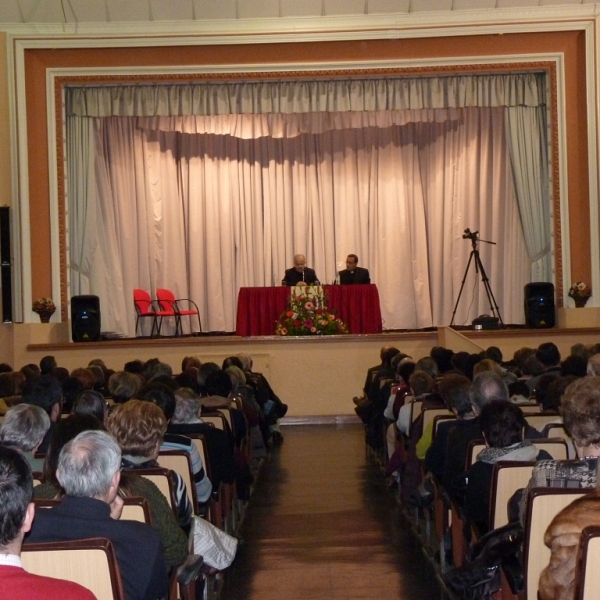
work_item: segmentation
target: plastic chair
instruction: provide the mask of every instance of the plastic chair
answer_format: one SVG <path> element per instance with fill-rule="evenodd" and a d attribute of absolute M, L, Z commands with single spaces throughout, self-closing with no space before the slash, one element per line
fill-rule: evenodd
<path fill-rule="evenodd" d="M 136 337 L 138 330 L 138 324 L 142 318 L 152 318 L 152 327 L 150 337 L 154 337 L 155 329 L 158 335 L 160 334 L 159 324 L 157 322 L 157 318 L 163 316 L 161 311 L 157 311 L 154 302 L 149 293 L 145 290 L 137 288 L 133 290 L 134 304 L 136 311 Z"/>
<path fill-rule="evenodd" d="M 191 325 L 191 317 L 195 315 L 198 319 L 199 333 L 202 332 L 198 306 L 192 300 L 187 298 L 181 299 L 176 299 L 173 293 L 169 289 L 159 288 L 157 291 L 157 299 L 160 305 L 162 311 L 168 312 L 168 316 L 174 316 L 176 323 L 176 335 L 182 335 L 182 331 L 181 316 L 190 316 L 190 327 Z M 188 302 L 188 308 L 183 310 L 180 305 L 181 302 Z"/>

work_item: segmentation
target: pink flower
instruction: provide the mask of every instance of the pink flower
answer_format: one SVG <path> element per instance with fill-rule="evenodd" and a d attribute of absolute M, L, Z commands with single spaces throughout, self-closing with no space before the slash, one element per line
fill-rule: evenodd
<path fill-rule="evenodd" d="M 316 327 L 312 326 L 314 327 L 311 327 L 310 331 L 313 333 L 315 333 L 317 331 Z"/>
<path fill-rule="evenodd" d="M 314 325 L 312 320 L 311 319 L 307 319 L 304 324 L 307 328 L 313 328 Z"/>
<path fill-rule="evenodd" d="M 313 303 L 309 301 L 310 302 L 306 302 L 305 307 L 306 310 L 312 310 L 314 307 Z"/>
<path fill-rule="evenodd" d="M 286 328 L 282 328 L 280 332 L 280 334 L 285 336 L 286 334 L 287 336 L 287 330 Z"/>

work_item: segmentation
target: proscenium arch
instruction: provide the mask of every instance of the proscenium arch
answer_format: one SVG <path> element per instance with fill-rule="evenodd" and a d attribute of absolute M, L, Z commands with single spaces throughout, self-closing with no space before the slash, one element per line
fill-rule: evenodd
<path fill-rule="evenodd" d="M 440 74 L 526 70 L 544 70 L 548 73 L 550 85 L 549 121 L 551 126 L 550 147 L 554 225 L 553 229 L 557 292 L 559 306 L 563 297 L 563 260 L 568 261 L 569 248 L 564 241 L 565 208 L 561 203 L 567 185 L 565 161 L 558 159 L 563 157 L 558 104 L 562 95 L 572 93 L 572 88 L 562 80 L 561 52 L 554 57 L 543 56 L 545 60 L 537 61 L 532 59 L 542 57 L 541 53 L 516 58 L 510 55 L 487 57 L 428 60 L 380 60 L 360 63 L 331 61 L 299 65 L 294 63 L 257 65 L 221 64 L 190 66 L 180 65 L 176 68 L 138 67 L 115 67 L 79 66 L 51 67 L 41 61 L 38 71 L 50 74 L 52 97 L 48 105 L 48 121 L 52 120 L 57 139 L 48 139 L 50 153 L 56 156 L 48 161 L 55 166 L 56 181 L 50 181 L 50 194 L 55 196 L 56 226 L 51 235 L 51 245 L 57 247 L 59 269 L 50 269 L 47 264 L 40 269 L 46 273 L 52 271 L 55 278 L 58 271 L 58 286 L 53 281 L 53 290 L 60 290 L 62 319 L 66 320 L 68 298 L 64 176 L 62 91 L 65 85 L 84 82 L 95 85 L 121 82 L 178 81 L 194 79 L 208 80 L 296 77 L 359 77 L 388 75 L 418 74 L 429 75 Z M 32 274 L 32 289 L 44 280 Z M 588 189 L 578 176 L 578 183 L 584 188 L 583 199 L 587 201 Z M 29 155 L 37 142 L 29 139 Z M 575 154 L 582 155 L 582 145 L 580 141 Z M 148 53 L 148 49 L 128 49 L 129 54 L 135 50 Z M 39 196 L 31 194 L 32 202 L 39 201 Z M 382 43 L 378 39 L 371 44 Z M 577 63 L 575 55 L 570 59 Z M 580 106 L 580 97 L 575 106 Z M 27 114 L 36 114 L 34 110 Z"/>

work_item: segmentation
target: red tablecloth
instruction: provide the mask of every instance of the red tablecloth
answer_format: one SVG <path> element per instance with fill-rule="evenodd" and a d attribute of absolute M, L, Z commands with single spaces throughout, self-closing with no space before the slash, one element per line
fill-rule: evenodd
<path fill-rule="evenodd" d="M 323 286 L 327 293 L 328 301 L 328 308 L 335 310 L 340 319 L 346 324 L 350 333 L 355 334 L 381 333 L 382 329 L 381 315 L 378 291 L 375 284 L 367 285 L 329 285 Z M 236 334 L 242 336 L 267 336 L 274 335 L 277 319 L 286 308 L 290 293 L 290 287 L 239 288 L 236 329 Z"/>

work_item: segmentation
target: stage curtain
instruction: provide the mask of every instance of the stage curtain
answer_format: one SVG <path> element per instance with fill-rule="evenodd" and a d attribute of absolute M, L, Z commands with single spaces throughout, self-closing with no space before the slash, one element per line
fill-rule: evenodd
<path fill-rule="evenodd" d="M 547 281 L 548 274 L 551 273 L 551 235 L 547 225 L 550 221 L 550 180 L 548 164 L 548 150 L 544 134 L 547 130 L 545 113 L 542 109 L 519 106 L 506 108 L 507 130 L 507 139 L 511 160 L 516 195 L 518 203 L 523 231 L 531 264 L 530 281 Z"/>
<path fill-rule="evenodd" d="M 205 330 L 228 331 L 234 330 L 236 292 L 242 286 L 278 285 L 295 251 L 303 250 L 322 281 L 331 282 L 348 252 L 356 252 L 379 286 L 384 324 L 387 328 L 419 328 L 450 322 L 453 301 L 457 295 L 471 246 L 462 238 L 463 226 L 476 224 L 500 245 L 480 250 L 505 320 L 521 317 L 521 290 L 529 267 L 512 190 L 501 109 L 468 109 L 459 121 L 410 123 L 402 127 L 353 129 L 285 139 L 267 138 L 243 140 L 229 136 L 194 135 L 137 129 L 134 119 L 98 119 L 96 175 L 98 206 L 87 211 L 94 228 L 79 262 L 90 267 L 86 291 L 101 296 L 105 328 L 133 334 L 134 317 L 130 291 L 135 287 L 172 287 L 179 297 L 191 297 L 199 303 Z M 490 310 L 473 268 L 457 313 L 458 323 Z"/>
<path fill-rule="evenodd" d="M 67 96 L 67 115 L 98 117 L 121 116 L 163 116 L 300 113 L 395 111 L 450 108 L 516 106 L 538 106 L 546 104 L 546 83 L 544 73 L 513 73 L 509 74 L 420 77 L 396 77 L 353 79 L 275 81 L 254 81 L 248 82 L 132 85 L 70 87 Z"/>
<path fill-rule="evenodd" d="M 540 176 L 523 172 L 517 186 L 514 165 L 531 149 L 510 141 L 515 136 L 538 135 L 541 161 L 547 138 L 538 116 L 508 120 L 507 105 L 459 108 L 453 106 L 484 102 L 529 103 L 531 115 L 545 111 L 543 76 L 523 73 L 515 77 L 444 78 L 421 85 L 412 80 L 392 85 L 362 82 L 335 88 L 331 82 L 300 82 L 299 88 L 275 83 L 265 88 L 251 84 L 219 84 L 203 100 L 159 86 L 153 93 L 124 86 L 123 90 L 71 90 L 66 103 L 91 115 L 133 110 L 138 116 L 83 117 L 74 115 L 67 117 L 68 203 L 70 223 L 71 293 L 92 293 L 100 295 L 104 329 L 134 336 L 133 288 L 171 287 L 178 297 L 192 298 L 199 304 L 204 331 L 234 331 L 238 287 L 278 285 L 295 252 L 303 252 L 323 283 L 332 282 L 349 252 L 357 253 L 379 287 L 384 328 L 407 329 L 449 324 L 469 257 L 470 243 L 462 238 L 464 227 L 480 230 L 481 237 L 498 245 L 480 244 L 481 256 L 505 323 L 523 323 L 522 290 L 534 271 L 540 280 L 550 280 L 550 255 L 532 252 L 540 243 L 522 217 L 526 209 L 549 232 L 550 216 L 538 208 L 520 208 L 514 193 Z M 472 265 L 454 321 L 459 325 L 490 311 L 490 304 Z M 450 107 L 381 112 L 344 112 L 367 104 L 381 110 L 396 103 L 402 88 L 406 104 L 420 104 L 427 94 Z M 339 113 L 289 114 L 281 109 L 330 106 L 331 99 L 311 96 L 314 91 L 340 91 Z M 228 109 L 252 106 L 280 109 L 278 114 L 227 114 Z M 189 115 L 190 108 L 197 105 L 221 110 L 218 116 Z M 181 115 L 158 115 L 165 106 L 178 106 Z M 522 193 L 518 200 L 528 207 L 528 196 Z M 283 89 L 287 99 L 272 100 Z M 173 330 L 173 324 L 165 323 L 163 331 Z M 156 100 L 151 111 L 148 98 Z"/>

